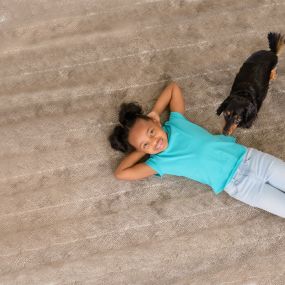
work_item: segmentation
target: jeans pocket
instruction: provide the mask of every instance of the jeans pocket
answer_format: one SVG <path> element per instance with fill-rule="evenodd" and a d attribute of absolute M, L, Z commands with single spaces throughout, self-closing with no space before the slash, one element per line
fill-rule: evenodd
<path fill-rule="evenodd" d="M 242 192 L 242 185 L 241 185 L 244 180 L 249 174 L 248 167 L 244 164 L 242 169 L 239 169 L 229 184 L 226 188 L 225 191 L 231 196 L 238 199 L 237 197 L 241 194 L 239 193 Z"/>

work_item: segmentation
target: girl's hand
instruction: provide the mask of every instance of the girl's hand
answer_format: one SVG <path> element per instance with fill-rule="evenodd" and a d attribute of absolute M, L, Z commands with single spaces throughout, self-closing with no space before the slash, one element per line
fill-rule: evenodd
<path fill-rule="evenodd" d="M 149 117 L 155 121 L 157 121 L 160 125 L 160 117 L 155 111 L 151 111 L 147 116 Z"/>

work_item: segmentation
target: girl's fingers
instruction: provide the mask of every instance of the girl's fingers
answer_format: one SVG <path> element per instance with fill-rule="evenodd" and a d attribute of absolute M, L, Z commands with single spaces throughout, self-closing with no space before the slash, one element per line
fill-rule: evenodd
<path fill-rule="evenodd" d="M 160 118 L 158 114 L 152 111 L 153 112 L 150 112 L 147 116 L 159 122 L 160 122 Z"/>

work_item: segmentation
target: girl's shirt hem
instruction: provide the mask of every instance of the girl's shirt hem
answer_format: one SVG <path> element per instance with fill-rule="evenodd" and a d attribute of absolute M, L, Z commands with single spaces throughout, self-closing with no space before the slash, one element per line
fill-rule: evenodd
<path fill-rule="evenodd" d="M 236 143 L 236 139 L 232 136 L 216 135 L 211 134 L 205 129 L 193 123 L 184 117 L 181 113 L 171 111 L 169 120 L 162 126 L 168 137 L 168 145 L 167 149 L 160 153 L 152 155 L 145 163 L 157 172 L 156 176 L 162 176 L 166 174 L 179 176 L 183 176 L 188 178 L 210 186 L 216 194 L 220 193 L 232 179 L 246 152 L 247 148 L 244 146 Z"/>

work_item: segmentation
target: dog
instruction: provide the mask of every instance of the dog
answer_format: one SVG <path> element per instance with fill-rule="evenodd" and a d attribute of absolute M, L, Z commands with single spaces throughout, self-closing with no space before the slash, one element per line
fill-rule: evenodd
<path fill-rule="evenodd" d="M 216 112 L 219 117 L 223 111 L 225 122 L 223 130 L 223 135 L 231 135 L 237 127 L 246 128 L 250 128 L 257 116 L 257 114 L 267 94 L 270 80 L 275 80 L 277 76 L 277 70 L 278 56 L 285 43 L 284 35 L 270 32 L 267 36 L 268 38 L 270 51 L 261 50 L 254 53 L 245 61 L 236 76 L 229 95 L 221 104 L 218 108 Z"/>

